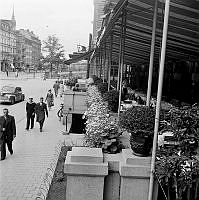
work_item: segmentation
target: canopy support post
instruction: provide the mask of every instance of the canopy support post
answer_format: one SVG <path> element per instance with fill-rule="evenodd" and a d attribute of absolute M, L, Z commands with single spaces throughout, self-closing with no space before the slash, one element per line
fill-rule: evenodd
<path fill-rule="evenodd" d="M 160 110 L 161 105 L 162 89 L 163 84 L 164 68 L 165 63 L 166 47 L 167 38 L 168 26 L 169 14 L 170 4 L 170 0 L 166 0 L 165 3 L 165 9 L 164 20 L 163 33 L 162 40 L 161 55 L 159 73 L 158 88 L 157 99 L 156 110 L 155 121 L 154 136 L 153 143 L 152 156 L 151 165 L 150 178 L 149 189 L 148 200 L 152 200 L 153 192 L 154 177 L 155 163 L 156 155 L 157 141 L 159 124 Z"/>
<path fill-rule="evenodd" d="M 150 61 L 149 69 L 148 82 L 147 97 L 146 106 L 148 106 L 149 108 L 151 96 L 152 78 L 153 72 L 154 57 L 155 51 L 155 46 L 156 30 L 157 19 L 158 7 L 158 0 L 155 0 L 154 11 L 153 20 L 153 24 L 152 37 L 151 44 Z"/>
<path fill-rule="evenodd" d="M 112 49 L 113 39 L 113 35 L 111 32 L 110 39 L 109 53 L 108 66 L 108 92 L 110 89 L 110 80 L 111 74 L 112 60 Z"/>
<path fill-rule="evenodd" d="M 119 91 L 119 95 L 118 110 L 118 119 L 120 115 L 121 100 L 122 92 L 122 80 L 123 74 L 124 58 L 125 45 L 126 29 L 126 17 L 127 13 L 125 9 L 124 11 L 123 16 L 123 25 L 121 43 L 121 57 L 119 65 L 120 65 L 120 66 L 118 70 L 118 75 Z"/>

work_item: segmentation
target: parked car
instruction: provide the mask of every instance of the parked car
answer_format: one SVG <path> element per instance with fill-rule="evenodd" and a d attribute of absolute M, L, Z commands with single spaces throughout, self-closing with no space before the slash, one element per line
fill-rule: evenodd
<path fill-rule="evenodd" d="M 14 104 L 16 102 L 23 101 L 25 100 L 25 96 L 23 92 L 22 91 L 21 87 L 18 87 L 10 85 L 6 85 L 1 88 L 0 95 L 0 103 L 5 102 L 11 102 L 9 103 Z"/>

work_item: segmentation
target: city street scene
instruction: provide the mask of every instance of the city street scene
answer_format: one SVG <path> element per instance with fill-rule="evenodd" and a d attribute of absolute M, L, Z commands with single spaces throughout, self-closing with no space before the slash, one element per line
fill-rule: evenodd
<path fill-rule="evenodd" d="M 57 1 L 49 0 L 9 0 L 0 2 L 0 200 L 199 200 L 199 0 L 61 0 Z"/>

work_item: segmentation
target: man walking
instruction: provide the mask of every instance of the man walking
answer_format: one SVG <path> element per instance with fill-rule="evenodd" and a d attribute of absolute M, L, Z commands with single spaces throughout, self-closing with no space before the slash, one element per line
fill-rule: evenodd
<path fill-rule="evenodd" d="M 45 120 L 45 114 L 48 118 L 48 112 L 46 103 L 43 102 L 44 98 L 42 96 L 40 99 L 40 102 L 36 104 L 35 108 L 35 112 L 37 116 L 36 121 L 39 123 L 40 127 L 40 132 L 42 132 L 43 125 Z"/>
<path fill-rule="evenodd" d="M 59 84 L 57 80 L 53 86 L 55 94 L 55 97 L 57 97 L 59 88 Z"/>
<path fill-rule="evenodd" d="M 33 97 L 29 97 L 29 102 L 26 103 L 26 109 L 27 117 L 26 130 L 29 130 L 30 123 L 31 121 L 31 129 L 35 128 L 34 127 L 35 110 L 36 103 L 34 102 L 33 101 Z"/>
<path fill-rule="evenodd" d="M 0 134 L 1 152 L 1 160 L 4 160 L 6 157 L 6 145 L 7 143 L 7 147 L 11 155 L 13 154 L 12 143 L 13 140 L 16 136 L 16 129 L 15 120 L 13 116 L 7 114 L 9 113 L 9 112 L 7 108 L 5 108 L 4 107 L 3 112 L 4 115 L 0 117 Z"/>

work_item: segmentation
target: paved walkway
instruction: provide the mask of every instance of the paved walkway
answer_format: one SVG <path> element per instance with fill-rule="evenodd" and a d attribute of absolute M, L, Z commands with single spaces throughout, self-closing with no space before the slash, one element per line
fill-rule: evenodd
<path fill-rule="evenodd" d="M 29 131 L 25 131 L 25 119 L 21 121 L 17 124 L 17 132 L 21 132 L 15 139 L 13 143 L 14 154 L 10 155 L 8 152 L 5 161 L 0 161 L 0 200 L 26 200 L 35 199 L 38 195 L 39 192 L 41 197 L 46 192 L 41 192 L 41 184 L 44 190 L 44 176 L 47 180 L 46 173 L 48 171 L 53 171 L 50 169 L 55 168 L 60 148 L 58 144 L 69 136 L 62 135 L 62 131 L 66 128 L 58 120 L 56 114 L 59 108 L 60 104 L 60 99 L 57 98 L 55 101 L 55 105 L 49 113 L 49 118 L 47 118 L 44 125 L 44 129 L 42 133 L 39 132 L 39 127 L 38 123 L 35 124 L 35 128 Z"/>

